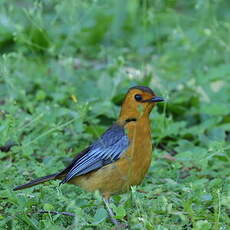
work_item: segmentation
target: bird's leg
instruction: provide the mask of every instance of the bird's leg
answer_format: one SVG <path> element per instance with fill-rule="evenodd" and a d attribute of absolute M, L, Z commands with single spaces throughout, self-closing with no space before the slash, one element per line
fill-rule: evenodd
<path fill-rule="evenodd" d="M 113 223 L 114 224 L 117 226 L 120 225 L 119 221 L 115 219 L 115 215 L 109 205 L 109 198 L 104 198 L 103 196 L 103 200 L 106 208 L 111 219 L 111 220 Z"/>

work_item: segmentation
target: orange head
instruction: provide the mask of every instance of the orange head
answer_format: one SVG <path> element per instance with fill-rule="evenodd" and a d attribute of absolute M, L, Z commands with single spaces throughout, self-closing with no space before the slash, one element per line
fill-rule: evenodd
<path fill-rule="evenodd" d="M 142 86 L 136 86 L 130 88 L 127 93 L 123 103 L 122 106 L 120 114 L 119 119 L 120 122 L 124 122 L 130 120 L 130 119 L 137 120 L 143 117 L 143 116 L 147 116 L 148 117 L 156 102 L 160 102 L 165 100 L 162 97 L 156 96 L 154 92 L 148 87 Z"/>

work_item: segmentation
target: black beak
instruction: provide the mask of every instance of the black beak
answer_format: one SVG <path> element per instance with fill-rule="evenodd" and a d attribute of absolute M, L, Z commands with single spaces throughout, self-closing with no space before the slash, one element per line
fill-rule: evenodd
<path fill-rule="evenodd" d="M 144 102 L 160 102 L 165 101 L 165 99 L 159 96 L 155 96 L 155 97 L 145 100 L 141 101 Z"/>

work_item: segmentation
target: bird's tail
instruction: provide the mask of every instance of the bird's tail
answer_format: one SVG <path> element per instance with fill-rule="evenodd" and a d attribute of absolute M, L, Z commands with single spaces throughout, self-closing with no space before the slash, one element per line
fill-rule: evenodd
<path fill-rule="evenodd" d="M 54 174 L 49 175 L 39 178 L 38 178 L 29 182 L 25 184 L 21 185 L 18 186 L 13 189 L 14 191 L 19 190 L 21 190 L 27 188 L 32 187 L 41 183 L 51 180 L 55 179 L 59 179 L 60 173 L 56 173 Z"/>

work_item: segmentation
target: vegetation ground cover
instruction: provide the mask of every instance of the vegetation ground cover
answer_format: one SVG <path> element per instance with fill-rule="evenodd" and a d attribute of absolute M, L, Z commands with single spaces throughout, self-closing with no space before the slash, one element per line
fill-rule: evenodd
<path fill-rule="evenodd" d="M 219 229 L 226 230 L 230 225 L 230 131 L 230 54 L 229 38 L 230 34 L 230 20 L 229 2 L 225 0 L 214 0 L 204 1 L 198 0 L 184 1 L 180 0 L 148 1 L 118 0 L 78 1 L 74 0 L 64 1 L 51 0 L 39 1 L 14 0 L 10 1 L 2 0 L 0 6 L 0 165 L 0 229 L 110 229 L 112 225 L 108 218 L 99 193 L 85 193 L 81 189 L 71 185 L 58 186 L 58 181 L 17 192 L 12 191 L 13 187 L 28 180 L 51 173 L 63 168 L 77 153 L 93 141 L 109 126 L 116 120 L 123 97 L 128 88 L 134 85 L 146 85 L 155 90 L 158 95 L 168 98 L 168 103 L 158 105 L 151 115 L 154 148 L 152 165 L 143 183 L 126 194 L 114 196 L 113 208 L 119 220 L 126 220 L 131 229 L 181 230 L 192 229 L 200 230 Z M 48 214 L 39 214 L 39 210 L 74 213 L 76 217 Z"/>

